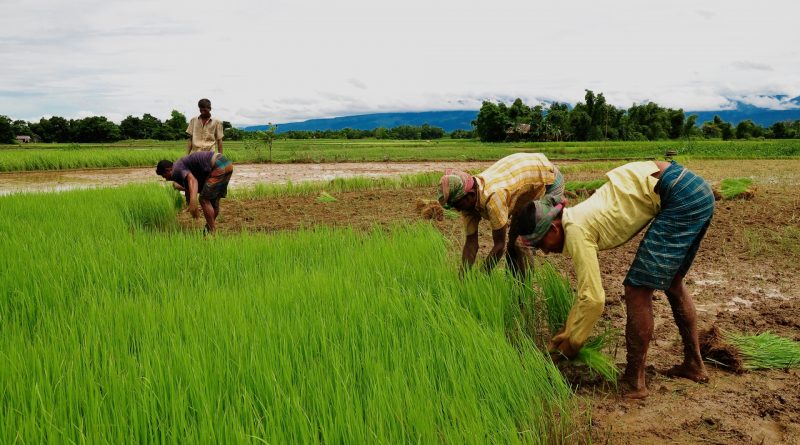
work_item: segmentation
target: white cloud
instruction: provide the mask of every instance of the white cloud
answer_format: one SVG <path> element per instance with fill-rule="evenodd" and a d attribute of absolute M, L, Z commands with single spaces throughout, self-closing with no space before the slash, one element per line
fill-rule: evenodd
<path fill-rule="evenodd" d="M 800 4 L 788 0 L 732 6 L 721 0 L 706 1 L 700 10 L 689 0 L 656 3 L 627 0 L 599 3 L 586 0 L 561 2 L 449 0 L 429 1 L 327 0 L 214 1 L 206 0 L 78 1 L 69 2 L 0 0 L 0 58 L 7 61 L 0 73 L 0 113 L 33 121 L 46 114 L 77 118 L 82 109 L 111 117 L 149 113 L 165 119 L 173 108 L 194 116 L 199 97 L 211 98 L 215 115 L 239 125 L 255 124 L 370 112 L 437 109 L 478 109 L 482 100 L 579 101 L 587 88 L 604 93 L 610 102 L 621 107 L 648 100 L 683 109 L 717 109 L 728 105 L 727 98 L 800 93 L 800 58 L 796 57 L 800 39 L 794 23 Z"/>
<path fill-rule="evenodd" d="M 732 64 L 733 67 L 737 69 L 744 70 L 767 71 L 773 71 L 773 69 L 770 65 L 759 63 L 747 61 L 734 61 Z"/>

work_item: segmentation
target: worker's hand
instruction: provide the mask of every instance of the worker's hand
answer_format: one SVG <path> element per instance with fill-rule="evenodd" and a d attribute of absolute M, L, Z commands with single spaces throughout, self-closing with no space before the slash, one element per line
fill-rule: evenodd
<path fill-rule="evenodd" d="M 196 200 L 192 200 L 189 205 L 188 211 L 192 216 L 195 219 L 199 218 L 200 213 L 199 208 L 199 206 Z"/>
<path fill-rule="evenodd" d="M 569 338 L 569 335 L 562 330 L 557 335 L 552 338 L 548 346 L 548 349 L 551 354 L 562 355 L 569 359 L 572 359 L 576 357 L 580 348 L 573 345 Z"/>

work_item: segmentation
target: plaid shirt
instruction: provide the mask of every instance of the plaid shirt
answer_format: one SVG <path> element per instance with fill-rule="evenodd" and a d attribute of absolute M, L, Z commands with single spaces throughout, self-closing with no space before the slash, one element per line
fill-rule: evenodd
<path fill-rule="evenodd" d="M 476 176 L 478 191 L 478 201 L 474 210 L 462 214 L 465 230 L 467 236 L 477 233 L 479 223 L 482 218 L 488 220 L 492 230 L 498 230 L 504 227 L 508 222 L 511 211 L 531 200 L 540 199 L 544 195 L 546 186 L 554 184 L 556 176 L 556 170 L 552 163 L 541 153 L 517 153 L 501 159 L 484 171 Z"/>

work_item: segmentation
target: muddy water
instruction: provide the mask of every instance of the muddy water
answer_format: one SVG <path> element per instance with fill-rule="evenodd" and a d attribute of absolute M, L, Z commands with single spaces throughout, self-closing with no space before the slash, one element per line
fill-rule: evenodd
<path fill-rule="evenodd" d="M 461 169 L 484 169 L 493 162 L 413 162 L 403 163 L 381 162 L 364 162 L 358 163 L 290 164 L 236 164 L 230 187 L 247 187 L 259 183 L 278 183 L 328 180 L 336 178 L 360 176 L 374 177 L 403 175 L 429 171 L 441 171 L 446 167 Z M 29 172 L 0 173 L 0 195 L 18 192 L 41 192 L 60 191 L 83 188 L 106 187 L 135 183 L 143 183 L 164 181 L 154 173 L 154 167 L 142 168 L 94 169 Z"/>

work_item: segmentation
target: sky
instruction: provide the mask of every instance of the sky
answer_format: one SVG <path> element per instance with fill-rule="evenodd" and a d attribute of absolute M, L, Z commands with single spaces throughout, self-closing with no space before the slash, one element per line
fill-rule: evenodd
<path fill-rule="evenodd" d="M 698 111 L 730 108 L 734 99 L 775 110 L 795 106 L 773 95 L 800 96 L 800 35 L 796 23 L 800 1 L 671 1 L 405 0 L 214 0 L 126 0 L 0 0 L 0 115 L 31 121 L 55 115 L 70 118 L 103 115 L 117 122 L 127 116 L 148 113 L 165 120 L 174 108 L 189 117 L 197 114 L 197 101 L 205 96 L 212 101 L 212 115 L 240 126 L 379 112 L 478 109 L 484 100 L 511 102 L 518 96 L 529 104 L 551 101 L 574 103 L 583 99 L 585 88 L 604 93 L 609 102 L 621 108 L 648 101 L 670 107 Z"/>

